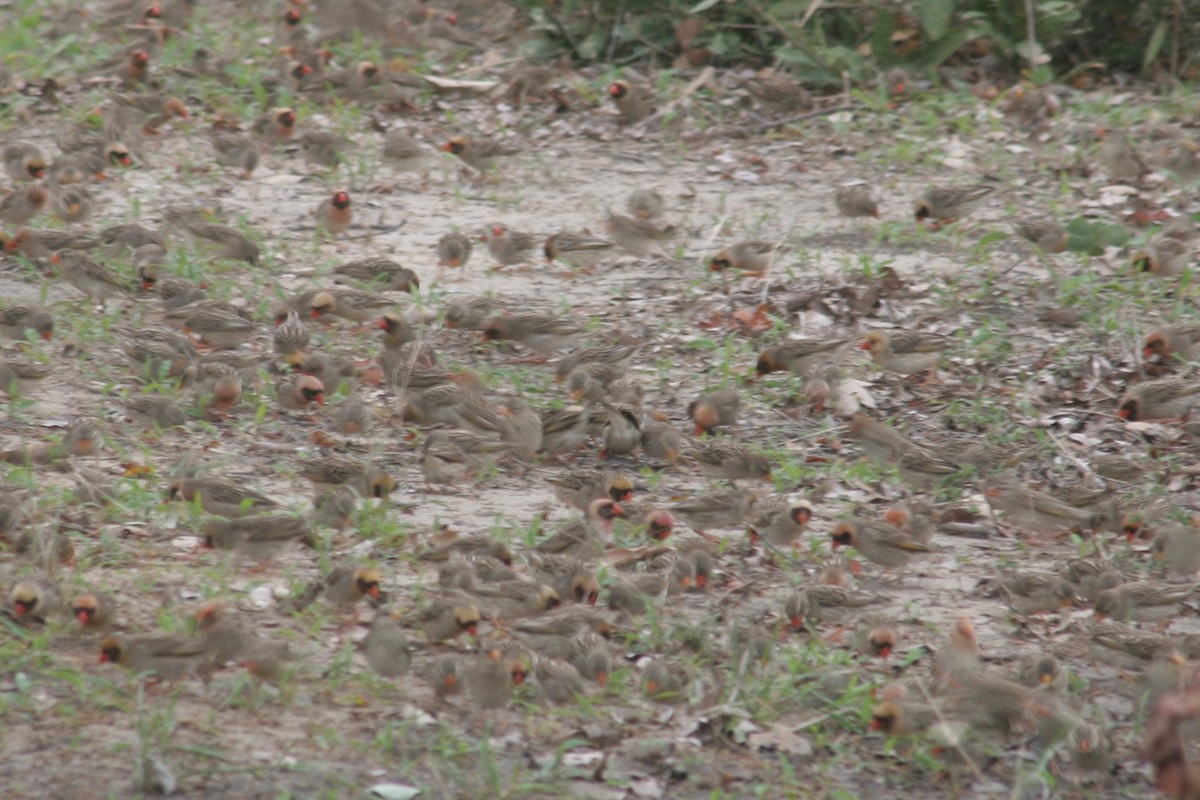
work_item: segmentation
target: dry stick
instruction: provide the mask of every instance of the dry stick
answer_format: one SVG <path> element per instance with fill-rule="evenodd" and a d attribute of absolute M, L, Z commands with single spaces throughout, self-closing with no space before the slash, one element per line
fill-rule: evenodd
<path fill-rule="evenodd" d="M 713 77 L 715 73 L 714 67 L 709 66 L 695 79 L 675 98 L 651 115 L 629 129 L 630 133 L 642 130 L 651 122 L 656 120 L 673 111 Z"/>

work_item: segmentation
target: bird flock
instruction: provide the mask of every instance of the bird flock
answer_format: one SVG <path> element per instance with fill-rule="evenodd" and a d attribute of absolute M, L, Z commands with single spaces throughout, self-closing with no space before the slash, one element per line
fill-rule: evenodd
<path fill-rule="evenodd" d="M 235 90 L 236 55 L 197 46 L 181 65 L 179 44 L 200 33 L 192 3 L 118 1 L 53 22 L 56 35 L 89 29 L 120 53 L 74 85 L 24 75 L 22 110 L 58 114 L 74 92 L 103 98 L 82 123 L 65 120 L 54 141 L 11 129 L 2 150 L 10 188 L 0 203 L 8 283 L 24 287 L 0 311 L 0 331 L 14 342 L 0 366 L 13 421 L 34 408 L 65 371 L 102 374 L 111 385 L 94 402 L 66 398 L 67 424 L 17 426 L 23 441 L 0 454 L 10 471 L 0 510 L 9 631 L 71 640 L 61 658 L 93 657 L 150 682 L 201 686 L 241 668 L 266 685 L 316 681 L 307 665 L 351 641 L 357 665 L 399 683 L 448 718 L 528 705 L 572 707 L 590 696 L 689 708 L 713 705 L 749 676 L 771 675 L 815 644 L 846 655 L 877 688 L 856 730 L 935 743 L 948 760 L 980 765 L 1017 742 L 1048 754 L 1057 775 L 1100 788 L 1137 755 L 1130 719 L 1190 686 L 1200 634 L 1166 632 L 1191 611 L 1200 561 L 1200 524 L 1151 459 L 1134 452 L 1091 453 L 1030 426 L 996 436 L 952 436 L 930 416 L 873 413 L 860 387 L 918 408 L 933 403 L 965 343 L 953 328 L 862 318 L 817 336 L 753 331 L 754 358 L 705 368 L 730 377 L 687 399 L 645 379 L 656 360 L 683 367 L 696 357 L 674 338 L 578 310 L 538 309 L 518 293 L 528 281 L 557 279 L 563 296 L 622 269 L 689 269 L 676 254 L 694 236 L 667 192 L 640 188 L 605 209 L 603 235 L 572 229 L 539 236 L 502 222 L 464 230 L 412 209 L 402 227 L 366 218 L 399 182 L 427 188 L 439 179 L 477 191 L 499 184 L 529 153 L 481 132 L 422 135 L 450 123 L 427 93 L 454 83 L 416 74 L 402 54 L 472 47 L 515 23 L 502 3 L 438 10 L 417 2 L 292 3 L 269 11 L 255 115 L 239 116 L 216 97 Z M 101 527 L 148 487 L 156 498 L 143 543 L 197 564 L 232 564 L 233 584 L 209 588 L 186 610 L 187 632 L 154 630 L 151 600 L 108 578 L 97 557 Z M 136 190 L 139 173 L 219 184 L 222 196 L 248 199 L 263 168 L 282 164 L 332 183 L 299 230 L 313 253 L 357 256 L 287 284 L 272 280 L 297 237 L 272 238 L 212 203 Z M 1200 323 L 1182 321 L 1143 331 L 1140 371 L 1098 415 L 1171 448 L 1197 434 L 1190 414 L 1200 388 L 1185 366 L 1200 358 Z M 1096 156 L 1106 180 L 1167 189 L 1196 175 L 1195 145 L 1179 138 L 1143 155 L 1126 133 L 1102 130 Z M 733 286 L 779 286 L 793 240 L 732 240 L 710 249 L 695 277 Z M 521 62 L 458 102 L 579 113 L 580 98 L 562 88 L 562 70 Z M 996 181 L 934 184 L 914 199 L 906 222 L 933 235 L 966 228 L 973 212 L 999 195 Z M 1190 270 L 1195 224 L 1181 212 L 1133 253 L 1129 274 L 1176 282 Z M 632 70 L 606 84 L 604 124 L 639 135 L 667 119 L 654 85 Z M 770 117 L 810 112 L 823 102 L 783 73 L 737 79 L 727 90 Z M 1031 212 L 1013 223 L 1028 259 L 1062 267 L 1071 239 L 1061 221 Z M 828 209 L 862 227 L 885 214 L 870 185 L 854 180 L 829 193 Z M 399 264 L 379 244 L 418 225 L 440 237 L 426 264 Z M 1059 93 L 1014 91 L 1007 113 L 1038 127 L 1062 111 Z M 498 482 L 517 497 L 517 527 L 496 529 L 478 490 Z M 406 517 L 441 502 L 472 509 L 476 525 L 406 526 Z M 372 135 L 355 140 L 327 128 L 327 109 L 350 105 L 371 116 Z M 932 585 L 951 614 L 942 630 L 922 625 L 906 599 Z M 874 477 L 837 487 L 807 464 L 857 462 L 874 463 Z M 332 635 L 281 635 L 276 621 L 329 613 Z M 647 630 L 699 618 L 703 636 L 654 647 Z M 799 477 L 781 465 L 782 441 L 821 441 Z M 379 159 L 370 193 L 352 187 L 354 151 L 374 147 Z M 985 564 L 978 584 L 948 586 L 938 572 L 958 558 Z M 389 58 L 340 64 L 357 36 L 378 39 Z M 810 665 L 835 709 L 852 684 Z M 493 275 L 517 292 L 474 294 L 454 289 Z M 68 496 L 40 494 L 38 483 L 67 473 L 76 484 Z M 1043 476 L 1067 463 L 1079 473 L 1071 485 L 1053 486 Z M 401 542 L 371 542 L 380 521 L 406 530 Z M 550 495 L 569 517 L 556 523 L 537 504 Z M 906 90 L 892 75 L 885 80 L 898 103 Z M 753 430 L 772 406 L 775 430 Z M 994 771 L 1015 781 L 1012 759 Z M 1021 563 L 1028 548 L 1050 556 Z M 998 649 L 980 644 L 983 624 Z"/>

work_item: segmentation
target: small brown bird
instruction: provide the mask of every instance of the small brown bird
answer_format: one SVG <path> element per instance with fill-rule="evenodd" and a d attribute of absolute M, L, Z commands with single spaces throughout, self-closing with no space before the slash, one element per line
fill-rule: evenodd
<path fill-rule="evenodd" d="M 693 452 L 701 468 L 709 477 L 726 480 L 772 480 L 772 462 L 763 454 L 753 451 L 734 441 L 722 438 L 703 441 Z"/>
<path fill-rule="evenodd" d="M 728 427 L 736 427 L 741 398 L 737 389 L 725 389 L 704 394 L 688 405 L 687 412 L 694 423 L 697 436 L 721 426 Z"/>
<path fill-rule="evenodd" d="M 1148 582 L 1133 582 L 1100 592 L 1097 596 L 1094 607 L 1094 615 L 1097 620 L 1112 619 L 1120 621 L 1164 622 L 1178 615 L 1182 604 L 1196 589 L 1196 584 L 1177 585 Z"/>
<path fill-rule="evenodd" d="M 325 578 L 313 582 L 296 601 L 297 609 L 304 609 L 319 597 L 334 606 L 355 608 L 362 599 L 366 598 L 374 605 L 380 605 L 386 598 L 381 588 L 381 576 L 377 570 L 368 568 L 355 568 L 347 566 L 339 566 L 331 570 Z"/>
<path fill-rule="evenodd" d="M 368 634 L 363 643 L 363 648 L 368 664 L 375 673 L 383 677 L 397 677 L 405 674 L 410 670 L 411 659 L 408 640 L 399 624 L 400 618 L 396 611 L 386 612 L 381 608 L 375 615 L 371 623 Z"/>
<path fill-rule="evenodd" d="M 246 319 L 242 314 L 222 308 L 202 304 L 182 318 L 181 328 L 184 333 L 198 337 L 201 341 L 217 349 L 236 349 L 251 338 L 257 329 L 254 323 Z"/>
<path fill-rule="evenodd" d="M 374 319 L 384 310 L 393 306 L 394 302 L 386 296 L 347 287 L 338 287 L 318 292 L 312 297 L 308 313 L 312 319 L 318 320 L 329 315 L 360 323 L 364 323 Z"/>
<path fill-rule="evenodd" d="M 285 321 L 278 326 L 273 333 L 272 342 L 275 353 L 282 358 L 285 363 L 297 366 L 303 362 L 305 354 L 310 342 L 309 332 L 296 310 L 289 310 Z"/>
<path fill-rule="evenodd" d="M 313 213 L 318 228 L 324 230 L 334 236 L 347 230 L 353 222 L 353 215 L 350 194 L 344 190 L 339 190 L 330 197 L 322 201 Z"/>
<path fill-rule="evenodd" d="M 45 209 L 50 194 L 40 184 L 34 184 L 25 188 L 15 190 L 0 200 L 0 220 L 12 226 L 18 226 L 25 225 Z"/>
<path fill-rule="evenodd" d="M 1156 358 L 1162 362 L 1174 357 L 1187 361 L 1200 360 L 1200 323 L 1185 322 L 1166 326 L 1146 335 L 1143 345 L 1143 356 L 1148 360 Z"/>
<path fill-rule="evenodd" d="M 771 268 L 782 249 L 780 243 L 756 240 L 741 241 L 718 251 L 709 261 L 709 269 L 713 272 L 720 272 L 732 269 L 754 276 L 762 276 Z"/>
<path fill-rule="evenodd" d="M 412 623 L 420 628 L 430 642 L 442 642 L 466 634 L 472 637 L 477 637 L 477 628 L 482 618 L 478 606 L 468 600 L 437 600 L 417 614 Z"/>
<path fill-rule="evenodd" d="M 501 224 L 494 224 L 481 236 L 481 241 L 487 245 L 489 252 L 500 266 L 508 266 L 527 262 L 532 252 L 537 247 L 537 239 L 533 234 L 522 232 L 513 231 Z"/>
<path fill-rule="evenodd" d="M 566 232 L 561 232 L 552 235 L 546 239 L 543 249 L 547 264 L 560 260 L 574 268 L 589 269 L 604 259 L 612 256 L 615 251 L 615 245 L 605 240 L 585 235 Z"/>
<path fill-rule="evenodd" d="M 472 243 L 470 238 L 460 232 L 454 231 L 444 234 L 439 240 L 436 249 L 439 269 L 450 267 L 465 268 L 470 258 L 472 250 Z"/>
<path fill-rule="evenodd" d="M 784 498 L 780 497 L 761 500 L 755 503 L 748 522 L 748 528 L 752 538 L 758 537 L 775 547 L 785 547 L 798 545 L 800 537 L 811 520 L 813 512 L 812 504 L 804 500 L 791 502 Z"/>
<path fill-rule="evenodd" d="M 542 414 L 542 441 L 540 452 L 550 455 L 573 453 L 581 447 L 587 439 L 591 412 L 585 407 L 569 407 L 564 409 L 546 409 Z"/>
<path fill-rule="evenodd" d="M 253 123 L 251 129 L 259 138 L 272 145 L 287 141 L 292 136 L 297 119 L 294 111 L 289 108 L 276 108 L 261 115 Z"/>
<path fill-rule="evenodd" d="M 622 506 L 611 499 L 599 498 L 591 502 L 583 518 L 575 521 L 538 543 L 536 549 L 543 553 L 554 553 L 582 558 L 594 558 L 601 555 L 611 536 L 615 519 L 623 516 L 625 512 Z"/>
<path fill-rule="evenodd" d="M 395 128 L 387 131 L 385 135 L 382 150 L 382 155 L 385 161 L 401 171 L 415 171 L 421 168 L 426 159 L 426 153 L 424 147 L 407 131 L 401 128 Z"/>
<path fill-rule="evenodd" d="M 737 528 L 747 523 L 749 514 L 758 501 L 758 495 L 751 491 L 738 489 L 708 492 L 670 507 L 670 511 L 703 536 L 708 530 Z"/>
<path fill-rule="evenodd" d="M 813 368 L 831 361 L 839 361 L 850 344 L 850 339 L 812 339 L 790 340 L 781 345 L 765 349 L 759 355 L 755 370 L 757 378 L 778 371 L 787 371 L 799 375 L 805 375 Z"/>
<path fill-rule="evenodd" d="M 854 629 L 853 642 L 853 647 L 858 654 L 867 657 L 877 657 L 886 661 L 895 649 L 897 644 L 897 637 L 894 621 L 890 616 L 882 614 L 869 614 L 860 618 Z"/>
<path fill-rule="evenodd" d="M 348 278 L 371 284 L 373 288 L 389 291 L 409 292 L 420 288 L 419 278 L 413 270 L 387 258 L 366 258 L 344 263 L 334 269 L 333 273 L 338 276 L 334 282 L 341 282 L 340 278 Z"/>
<path fill-rule="evenodd" d="M 206 520 L 201 524 L 200 531 L 206 546 L 222 550 L 234 550 L 253 559 L 264 560 L 272 557 L 293 541 L 302 541 L 310 545 L 315 543 L 313 532 L 303 518 L 281 514 L 269 515 L 245 516 L 227 520 L 218 518 Z"/>
<path fill-rule="evenodd" d="M 288 410 L 312 410 L 313 406 L 323 406 L 325 402 L 325 387 L 321 380 L 311 375 L 294 373 L 281 378 L 276 384 L 276 400 L 280 408 Z"/>
<path fill-rule="evenodd" d="M 539 353 L 548 354 L 570 345 L 583 333 L 583 329 L 573 322 L 556 316 L 532 313 L 525 314 L 503 315 L 495 317 L 484 323 L 483 336 L 484 341 L 510 340 L 515 341 Z"/>
<path fill-rule="evenodd" d="M 41 151 L 36 145 L 25 143 L 11 143 L 4 148 L 3 155 L 6 170 L 11 180 L 15 182 L 36 181 L 45 177 L 47 169 L 47 163 Z"/>
<path fill-rule="evenodd" d="M 100 642 L 100 663 L 114 663 L 136 674 L 148 673 L 161 680 L 174 680 L 195 671 L 213 660 L 212 649 L 209 642 L 203 637 L 160 636 L 120 637 L 109 635 Z"/>
<path fill-rule="evenodd" d="M 652 189 L 642 189 L 633 191 L 627 200 L 627 209 L 635 219 L 646 221 L 655 219 L 663 214 L 664 206 L 663 199 L 659 193 Z"/>
<path fill-rule="evenodd" d="M 13 586 L 9 595 L 9 614 L 19 622 L 34 621 L 44 621 L 60 611 L 63 606 L 63 597 L 57 586 L 47 578 L 31 578 L 20 581 Z"/>
<path fill-rule="evenodd" d="M 890 331 L 873 331 L 867 334 L 859 347 L 870 352 L 873 361 L 886 370 L 904 375 L 913 375 L 935 368 L 942 355 L 953 343 L 952 339 L 938 334 L 894 330 Z"/>
<path fill-rule="evenodd" d="M 914 204 L 915 219 L 919 222 L 930 219 L 940 223 L 950 223 L 965 214 L 974 203 L 993 191 L 993 187 L 978 185 L 966 188 L 933 186 L 927 189 Z"/>
<path fill-rule="evenodd" d="M 251 177 L 259 162 L 258 146 L 252 138 L 246 134 L 227 132 L 215 132 L 210 137 L 210 141 L 216 154 L 215 159 L 218 165 L 240 169 L 242 179 L 247 180 Z"/>
<path fill-rule="evenodd" d="M 671 238 L 675 233 L 675 227 L 669 225 L 661 228 L 649 221 L 628 217 L 609 211 L 606 222 L 606 229 L 616 246 L 638 257 L 647 256 L 653 243 Z"/>
<path fill-rule="evenodd" d="M 988 503 L 994 510 L 1004 512 L 1007 520 L 1033 533 L 1051 533 L 1078 527 L 1091 528 L 1095 522 L 1093 512 L 1071 506 L 1045 493 L 1037 491 L 1008 480 L 997 480 L 985 486 L 983 494 Z"/>
<path fill-rule="evenodd" d="M 1075 597 L 1075 587 L 1068 581 L 1055 574 L 1026 572 L 1005 575 L 1000 582 L 1012 609 L 1023 616 L 1058 612 L 1072 605 Z"/>
<path fill-rule="evenodd" d="M 841 216 L 851 218 L 871 217 L 880 218 L 877 201 L 872 196 L 870 187 L 864 184 L 841 186 L 836 192 L 834 198 L 836 207 Z"/>
<path fill-rule="evenodd" d="M 626 124 L 632 124 L 642 121 L 654 111 L 655 97 L 650 87 L 624 79 L 620 79 L 611 83 L 608 88 L 609 95 L 618 109 L 621 121 Z"/>
<path fill-rule="evenodd" d="M 263 511 L 269 511 L 280 506 L 277 502 L 239 482 L 213 477 L 190 477 L 175 479 L 167 489 L 167 499 L 191 503 L 198 502 L 203 511 L 217 516 L 232 517 Z"/>
<path fill-rule="evenodd" d="M 520 682 L 524 680 L 523 673 L 524 665 L 517 665 L 498 648 L 494 648 L 474 657 L 473 662 L 467 669 L 464 676 L 466 692 L 475 706 L 485 710 L 503 708 L 510 702 L 516 681 L 515 674 L 521 674 Z"/>
<path fill-rule="evenodd" d="M 1141 249 L 1134 251 L 1131 255 L 1132 262 L 1137 271 L 1150 273 L 1159 277 L 1180 277 L 1187 271 L 1191 262 L 1191 244 L 1177 239 L 1164 236 L 1160 236 Z"/>
<path fill-rule="evenodd" d="M 548 476 L 547 480 L 554 488 L 555 497 L 568 506 L 585 512 L 594 499 L 607 497 L 619 503 L 631 500 L 633 493 L 633 483 L 630 476 L 622 472 L 613 472 L 595 469 L 583 469 Z"/>
<path fill-rule="evenodd" d="M 31 332 L 46 341 L 50 341 L 53 337 L 54 327 L 54 319 L 46 310 L 32 306 L 20 304 L 0 308 L 0 333 L 10 338 L 24 341 Z"/>
<path fill-rule="evenodd" d="M 1129 387 L 1118 401 L 1116 415 L 1129 422 L 1159 419 L 1175 419 L 1184 417 L 1200 399 L 1196 396 L 1200 391 L 1200 381 L 1190 381 L 1180 378 L 1173 377 L 1136 384 Z"/>
<path fill-rule="evenodd" d="M 786 598 L 784 605 L 784 617 L 795 630 L 801 630 L 807 623 L 818 624 L 822 622 L 843 622 L 869 607 L 885 604 L 888 600 L 886 596 L 843 587 L 823 584 L 813 584 L 794 592 Z"/>
<path fill-rule="evenodd" d="M 330 169 L 337 168 L 344 160 L 343 151 L 346 144 L 342 138 L 333 133 L 322 131 L 307 131 L 298 137 L 306 162 Z"/>
<path fill-rule="evenodd" d="M 1014 224 L 1015 231 L 1023 238 L 1032 243 L 1041 251 L 1047 253 L 1060 253 L 1065 251 L 1068 238 L 1065 227 L 1055 219 L 1046 217 L 1026 216 L 1017 220 Z"/>
<path fill-rule="evenodd" d="M 115 602 L 109 594 L 96 592 L 88 592 L 77 596 L 71 601 L 71 614 L 78 622 L 81 631 L 106 631 L 115 623 L 116 612 Z"/>
<path fill-rule="evenodd" d="M 434 661 L 428 672 L 428 677 L 437 696 L 443 699 L 448 696 L 457 694 L 463 690 L 465 669 L 462 657 L 455 653 L 444 654 Z"/>
<path fill-rule="evenodd" d="M 1152 541 L 1152 551 L 1155 559 L 1164 565 L 1169 573 L 1192 579 L 1200 569 L 1200 530 L 1197 526 L 1198 520 L 1194 517 L 1190 524 L 1170 526 L 1156 532 Z"/>
<path fill-rule="evenodd" d="M 766 109 L 778 114 L 792 114 L 810 109 L 813 103 L 811 94 L 797 81 L 785 75 L 773 72 L 758 77 L 742 79 L 741 86 Z"/>
<path fill-rule="evenodd" d="M 56 252 L 50 261 L 58 266 L 63 276 L 69 283 L 87 296 L 97 304 L 101 306 L 106 298 L 119 298 L 128 299 L 133 296 L 128 287 L 105 266 L 77 250 L 65 249 Z"/>
<path fill-rule="evenodd" d="M 851 519 L 839 521 L 831 533 L 832 547 L 850 546 L 870 561 L 885 567 L 897 567 L 905 565 L 916 556 L 931 553 L 934 549 L 915 540 L 901 530 L 885 523 Z"/>
<path fill-rule="evenodd" d="M 602 448 L 602 456 L 608 457 L 631 454 L 640 444 L 642 437 L 642 416 L 638 408 L 624 403 L 613 405 L 606 401 L 602 401 L 605 408 L 607 420 L 603 431 Z"/>
<path fill-rule="evenodd" d="M 68 186 L 57 191 L 54 196 L 53 203 L 53 213 L 61 221 L 70 224 L 86 221 L 91 215 L 94 209 L 94 201 L 92 195 L 84 186 Z"/>
<path fill-rule="evenodd" d="M 443 151 L 458 157 L 462 162 L 480 172 L 486 172 L 496 165 L 499 158 L 517 154 L 519 150 L 504 145 L 498 142 L 476 137 L 456 136 L 445 143 L 442 147 Z"/>
<path fill-rule="evenodd" d="M 1098 154 L 1098 158 L 1110 178 L 1119 181 L 1139 179 L 1148 170 L 1145 162 L 1134 147 L 1127 132 L 1099 129 L 1096 133 L 1101 142 Z"/>

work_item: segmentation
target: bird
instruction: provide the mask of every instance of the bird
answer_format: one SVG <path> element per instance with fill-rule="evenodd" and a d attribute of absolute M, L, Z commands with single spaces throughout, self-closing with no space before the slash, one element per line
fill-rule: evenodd
<path fill-rule="evenodd" d="M 193 672 L 213 660 L 212 646 L 205 638 L 170 635 L 150 635 L 129 637 L 110 635 L 101 640 L 100 647 L 100 663 L 114 663 L 136 674 L 148 674 L 161 680 L 174 680 Z"/>
<path fill-rule="evenodd" d="M 711 478 L 729 480 L 772 480 L 772 465 L 770 459 L 765 456 L 731 440 L 718 438 L 704 441 L 692 451 L 702 470 Z"/>
<path fill-rule="evenodd" d="M 311 299 L 308 314 L 313 320 L 319 320 L 327 315 L 334 316 L 360 323 L 365 323 L 375 318 L 384 309 L 388 309 L 394 305 L 393 301 L 385 296 L 347 287 L 338 287 L 317 292 Z"/>
<path fill-rule="evenodd" d="M 464 268 L 469 261 L 472 251 L 472 243 L 470 238 L 460 232 L 454 231 L 442 235 L 439 239 L 436 248 L 439 270 L 447 267 Z"/>
<path fill-rule="evenodd" d="M 741 400 L 740 393 L 735 389 L 725 389 L 706 393 L 690 403 L 687 408 L 687 413 L 695 425 L 694 433 L 698 436 L 719 427 L 736 427 Z"/>
<path fill-rule="evenodd" d="M 1021 237 L 1032 243 L 1041 251 L 1045 253 L 1060 253 L 1065 251 L 1068 243 L 1068 237 L 1065 227 L 1053 218 L 1033 216 L 1023 216 L 1014 223 L 1014 229 Z"/>
<path fill-rule="evenodd" d="M 43 308 L 22 304 L 16 304 L 0 308 L 0 332 L 12 339 L 25 340 L 30 333 L 46 341 L 52 341 L 55 326 L 53 316 Z"/>
<path fill-rule="evenodd" d="M 1156 359 L 1160 361 L 1176 358 L 1186 361 L 1200 360 L 1200 323 L 1192 322 L 1184 322 L 1165 326 L 1147 334 L 1143 342 L 1143 357 L 1147 360 Z"/>
<path fill-rule="evenodd" d="M 410 669 L 411 659 L 408 640 L 399 624 L 401 619 L 398 611 L 379 609 L 373 618 L 367 635 L 363 642 L 363 648 L 368 665 L 377 674 L 383 677 L 398 677 L 407 673 Z"/>
<path fill-rule="evenodd" d="M 804 376 L 813 368 L 831 361 L 839 361 L 850 344 L 850 339 L 834 338 L 832 339 L 810 339 L 790 340 L 780 345 L 767 348 L 760 352 L 755 367 L 755 373 L 758 378 L 776 371 L 785 371 Z"/>
<path fill-rule="evenodd" d="M 705 534 L 708 530 L 738 528 L 747 523 L 749 514 L 757 504 L 760 495 L 752 491 L 740 489 L 718 491 L 710 491 L 668 507 L 671 512 L 699 533 Z"/>
<path fill-rule="evenodd" d="M 443 144 L 442 150 L 455 156 L 463 162 L 479 172 L 486 172 L 496 165 L 500 158 L 517 154 L 519 150 L 490 139 L 460 135 L 452 138 Z"/>
<path fill-rule="evenodd" d="M 1128 422 L 1132 422 L 1159 419 L 1179 418 L 1185 416 L 1199 399 L 1197 395 L 1200 391 L 1200 382 L 1174 377 L 1133 384 L 1118 399 L 1116 415 Z"/>
<path fill-rule="evenodd" d="M 607 497 L 618 503 L 631 500 L 634 488 L 632 478 L 624 472 L 595 469 L 581 469 L 549 475 L 546 480 L 553 486 L 555 497 L 569 507 L 585 512 L 594 499 Z"/>
<path fill-rule="evenodd" d="M 786 547 L 796 545 L 811 520 L 813 513 L 813 505 L 805 500 L 791 502 L 784 497 L 762 499 L 755 503 L 747 524 L 750 533 L 775 547 Z"/>
<path fill-rule="evenodd" d="M 885 370 L 906 375 L 912 375 L 934 369 L 945 351 L 951 347 L 953 340 L 939 334 L 894 330 L 890 331 L 873 331 L 867 334 L 861 343 L 859 348 L 869 352 L 873 361 Z"/>
<path fill-rule="evenodd" d="M 70 611 L 73 617 L 78 621 L 80 630 L 106 631 L 112 627 L 115 621 L 116 613 L 115 601 L 110 595 L 100 592 L 85 592 L 73 598 L 70 605 Z"/>
<path fill-rule="evenodd" d="M 46 578 L 31 578 L 17 582 L 10 591 L 8 601 L 8 611 L 14 619 L 22 623 L 29 621 L 45 621 L 57 613 L 63 606 L 63 598 L 58 586 Z"/>
<path fill-rule="evenodd" d="M 575 322 L 557 316 L 534 313 L 503 315 L 494 317 L 484 323 L 483 330 L 484 341 L 512 340 L 519 343 L 538 353 L 550 354 L 571 344 L 584 332 Z"/>
<path fill-rule="evenodd" d="M 1004 512 L 1008 521 L 1033 533 L 1049 533 L 1078 527 L 1090 528 L 1095 524 L 1094 513 L 1085 509 L 1076 508 L 1045 493 L 1034 490 L 1007 479 L 997 479 L 985 485 L 983 493 L 987 502 L 994 510 Z"/>
<path fill-rule="evenodd" d="M 637 257 L 647 256 L 653 243 L 670 239 L 675 233 L 675 227 L 670 225 L 659 227 L 650 221 L 625 216 L 609 211 L 606 222 L 606 228 L 616 246 Z"/>
<path fill-rule="evenodd" d="M 43 211 L 49 199 L 49 194 L 45 188 L 39 184 L 33 184 L 25 188 L 17 189 L 0 199 L 0 221 L 13 226 L 25 225 Z"/>
<path fill-rule="evenodd" d="M 853 519 L 846 519 L 837 523 L 830 534 L 833 548 L 845 546 L 852 547 L 869 561 L 885 567 L 902 567 L 915 557 L 935 552 L 934 548 L 916 541 L 904 532 L 885 523 Z"/>
<path fill-rule="evenodd" d="M 289 108 L 276 108 L 264 113 L 254 120 L 251 127 L 252 132 L 265 142 L 272 145 L 281 143 L 290 139 L 293 133 L 297 119 L 295 112 Z"/>
<path fill-rule="evenodd" d="M 346 231 L 351 225 L 353 221 L 353 212 L 350 194 L 344 190 L 338 190 L 330 197 L 322 201 L 313 212 L 317 227 L 335 236 Z"/>
<path fill-rule="evenodd" d="M 285 376 L 276 383 L 276 400 L 280 408 L 293 411 L 310 410 L 315 406 L 325 406 L 325 388 L 323 382 L 311 375 L 296 373 L 292 373 Z"/>
<path fill-rule="evenodd" d="M 655 219 L 663 214 L 664 202 L 662 197 L 655 189 L 639 189 L 631 193 L 627 199 L 626 208 L 635 219 L 646 221 Z"/>
<path fill-rule="evenodd" d="M 3 158 L 6 170 L 11 180 L 15 182 L 36 181 L 40 180 L 46 176 L 47 168 L 47 163 L 40 149 L 33 143 L 10 143 L 3 149 Z"/>
<path fill-rule="evenodd" d="M 743 79 L 740 84 L 752 97 L 769 110 L 776 113 L 790 114 L 810 109 L 813 103 L 811 94 L 797 81 L 783 74 L 773 72 L 769 74 Z"/>
<path fill-rule="evenodd" d="M 338 167 L 345 159 L 343 153 L 346 143 L 338 135 L 323 131 L 305 131 L 298 139 L 306 162 L 322 167 L 333 169 Z"/>
<path fill-rule="evenodd" d="M 589 269 L 602 260 L 611 256 L 616 249 L 614 244 L 608 241 L 587 235 L 567 232 L 560 232 L 549 236 L 545 241 L 543 249 L 547 264 L 560 260 L 574 268 Z"/>
<path fill-rule="evenodd" d="M 245 180 L 249 180 L 259 163 L 258 148 L 256 142 L 248 135 L 241 133 L 216 131 L 210 135 L 210 142 L 215 153 L 215 159 L 218 165 L 237 168 L 241 170 L 240 177 Z"/>
<path fill-rule="evenodd" d="M 217 516 L 232 517 L 264 511 L 270 511 L 279 507 L 279 503 L 263 494 L 247 487 L 244 483 L 213 477 L 198 476 L 179 478 L 172 481 L 167 490 L 167 499 L 198 504 L 206 512 Z"/>
<path fill-rule="evenodd" d="M 918 223 L 927 219 L 942 223 L 951 222 L 965 214 L 973 204 L 993 191 L 993 187 L 981 185 L 967 187 L 930 186 L 914 203 L 914 214 Z"/>
<path fill-rule="evenodd" d="M 879 218 L 880 215 L 877 202 L 872 195 L 870 187 L 864 184 L 857 184 L 839 187 L 834 196 L 835 205 L 840 215 L 849 218 L 855 218 L 868 217 Z"/>
<path fill-rule="evenodd" d="M 633 124 L 641 121 L 654 112 L 655 98 L 650 88 L 644 84 L 631 82 L 627 79 L 619 79 L 609 84 L 608 94 L 617 108 L 621 121 L 626 124 Z"/>
<path fill-rule="evenodd" d="M 749 275 L 761 276 L 769 270 L 782 249 L 780 243 L 758 240 L 749 240 L 739 242 L 716 252 L 709 261 L 709 268 L 713 273 L 734 269 Z"/>
<path fill-rule="evenodd" d="M 485 231 L 480 240 L 487 245 L 488 250 L 499 266 L 509 266 L 527 262 L 530 255 L 537 245 L 537 239 L 533 234 L 519 231 L 514 231 L 502 224 L 494 224 Z"/>
<path fill-rule="evenodd" d="M 293 366 L 298 366 L 303 363 L 304 357 L 310 344 L 310 336 L 307 328 L 302 321 L 297 310 L 288 310 L 286 320 L 277 326 L 272 336 L 272 343 L 275 353 L 282 358 L 284 362 Z"/>
<path fill-rule="evenodd" d="M 409 292 L 420 288 L 419 278 L 413 270 L 387 258 L 365 258 L 344 263 L 334 268 L 335 282 L 344 277 L 370 284 L 374 288 L 386 291 L 396 291 Z"/>

